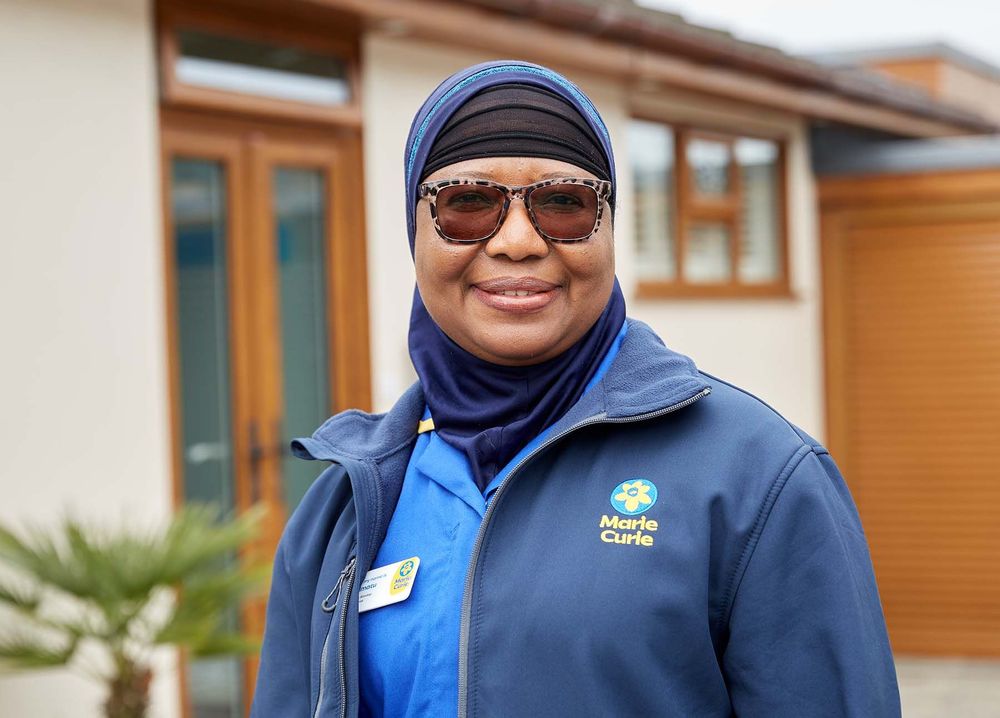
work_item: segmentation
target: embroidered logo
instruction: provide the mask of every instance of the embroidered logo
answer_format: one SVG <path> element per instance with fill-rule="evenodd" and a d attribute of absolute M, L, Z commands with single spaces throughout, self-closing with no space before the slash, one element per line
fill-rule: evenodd
<path fill-rule="evenodd" d="M 617 512 L 628 515 L 640 514 L 653 506 L 657 499 L 657 487 L 651 482 L 640 478 L 636 478 L 620 483 L 611 493 L 611 505 Z"/>
<path fill-rule="evenodd" d="M 639 478 L 634 478 L 619 484 L 611 493 L 610 502 L 615 511 L 626 516 L 603 514 L 599 520 L 600 538 L 602 542 L 607 543 L 650 547 L 654 545 L 654 537 L 652 533 L 658 531 L 659 521 L 647 518 L 644 513 L 656 503 L 658 494 L 656 486 L 650 481 Z M 637 514 L 644 514 L 636 518 L 627 518 Z"/>

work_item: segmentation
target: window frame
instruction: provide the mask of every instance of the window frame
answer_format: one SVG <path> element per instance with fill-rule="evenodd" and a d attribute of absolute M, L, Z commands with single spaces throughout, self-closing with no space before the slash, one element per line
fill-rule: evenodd
<path fill-rule="evenodd" d="M 362 124 L 360 93 L 359 50 L 356 43 L 346 31 L 342 36 L 327 32 L 320 38 L 316 31 L 287 18 L 273 18 L 253 13 L 243 16 L 219 13 L 178 3 L 162 5 L 158 8 L 157 49 L 161 105 L 181 109 L 200 109 L 277 119 L 293 120 L 357 128 Z M 333 55 L 345 63 L 350 99 L 345 104 L 334 106 L 284 99 L 188 84 L 177 78 L 176 66 L 180 53 L 179 33 L 183 30 L 195 30 L 225 35 L 230 37 L 298 47 L 305 50 Z"/>
<path fill-rule="evenodd" d="M 768 298 L 791 298 L 788 193 L 788 138 L 783 134 L 771 134 L 709 124 L 676 122 L 642 113 L 631 113 L 629 120 L 656 124 L 667 128 L 673 133 L 674 193 L 664 199 L 674 210 L 674 239 L 672 248 L 676 279 L 639 279 L 636 286 L 637 299 L 693 298 L 697 299 Z M 735 152 L 735 142 L 741 138 L 765 140 L 776 143 L 778 149 L 776 187 L 778 198 L 777 230 L 778 274 L 773 281 L 765 283 L 748 283 L 739 278 L 739 251 L 743 237 L 741 210 L 743 203 L 743 187 Z M 724 223 L 730 230 L 729 279 L 721 282 L 689 282 L 684 277 L 684 262 L 690 228 L 699 223 Z M 730 154 L 728 196 L 716 197 L 698 194 L 687 158 L 687 149 L 691 138 L 727 143 Z"/>

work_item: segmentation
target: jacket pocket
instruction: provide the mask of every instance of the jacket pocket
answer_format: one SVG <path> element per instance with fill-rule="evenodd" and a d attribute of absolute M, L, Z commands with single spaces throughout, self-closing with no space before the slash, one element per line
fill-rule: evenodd
<path fill-rule="evenodd" d="M 346 702 L 344 695 L 346 691 L 344 665 L 344 648 L 347 614 L 347 602 L 351 594 L 356 568 L 356 555 L 352 554 L 341 572 L 335 584 L 322 602 L 321 609 L 326 614 L 330 614 L 331 619 L 321 652 L 318 696 L 312 718 L 320 718 L 324 702 L 331 687 L 331 678 L 339 678 L 339 691 L 338 698 L 340 705 L 339 716 L 345 715 Z M 336 676 L 331 676 L 331 660 L 336 660 L 335 669 Z"/>

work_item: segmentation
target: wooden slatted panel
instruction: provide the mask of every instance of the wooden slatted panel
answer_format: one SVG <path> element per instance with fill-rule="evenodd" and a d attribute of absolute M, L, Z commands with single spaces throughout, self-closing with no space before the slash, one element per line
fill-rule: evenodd
<path fill-rule="evenodd" d="M 841 316 L 843 437 L 850 459 L 851 485 L 868 535 L 893 645 L 896 652 L 1000 655 L 1000 399 L 1000 217 L 998 221 L 950 222 L 941 224 L 883 223 L 873 227 L 857 226 L 842 233 L 839 299 Z"/>

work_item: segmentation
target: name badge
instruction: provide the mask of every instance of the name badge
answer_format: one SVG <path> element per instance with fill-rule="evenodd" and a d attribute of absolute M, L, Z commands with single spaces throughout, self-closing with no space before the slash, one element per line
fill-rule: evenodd
<path fill-rule="evenodd" d="M 412 589 L 420 562 L 419 557 L 412 557 L 399 562 L 370 570 L 366 575 L 359 589 L 359 613 L 402 601 L 408 598 Z"/>

